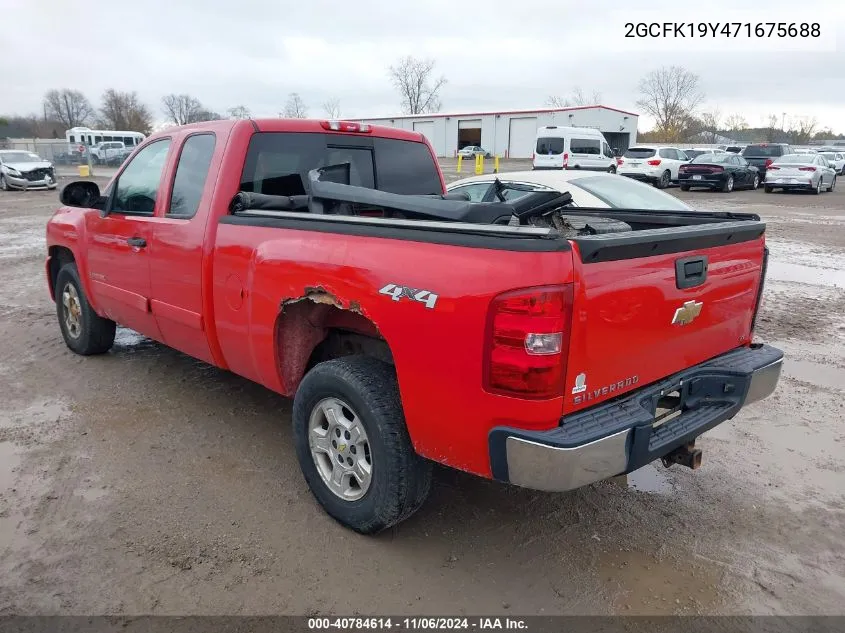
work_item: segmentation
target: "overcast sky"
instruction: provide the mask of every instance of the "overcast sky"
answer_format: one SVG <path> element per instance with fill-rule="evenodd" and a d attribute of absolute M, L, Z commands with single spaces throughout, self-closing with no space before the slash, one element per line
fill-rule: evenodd
<path fill-rule="evenodd" d="M 404 54 L 433 58 L 448 81 L 442 92 L 443 112 L 541 108 L 549 94 L 565 95 L 578 85 L 587 94 L 598 91 L 604 104 L 637 112 L 637 82 L 645 73 L 662 65 L 679 64 L 698 74 L 706 97 L 703 109 L 719 108 L 723 115 L 740 112 L 752 126 L 762 125 L 767 115 L 815 116 L 821 125 L 845 133 L 845 0 L 768 0 L 752 3 L 718 0 L 692 5 L 675 1 L 618 2 L 607 0 L 486 0 L 479 2 L 448 0 L 403 1 L 233 0 L 0 0 L 0 15 L 4 16 L 0 48 L 4 76 L 0 89 L 0 113 L 39 113 L 44 92 L 52 88 L 80 88 L 96 104 L 104 89 L 136 90 L 161 121 L 161 95 L 173 92 L 193 93 L 209 109 L 221 112 L 234 105 L 245 104 L 255 116 L 277 116 L 290 92 L 300 93 L 313 117 L 323 115 L 321 104 L 331 97 L 339 98 L 343 117 L 391 115 L 400 112 L 400 99 L 387 77 L 387 67 Z M 819 22 L 822 37 L 791 40 L 740 39 L 625 39 L 625 22 Z M 652 123 L 644 117 L 639 128 L 646 129 Z"/>

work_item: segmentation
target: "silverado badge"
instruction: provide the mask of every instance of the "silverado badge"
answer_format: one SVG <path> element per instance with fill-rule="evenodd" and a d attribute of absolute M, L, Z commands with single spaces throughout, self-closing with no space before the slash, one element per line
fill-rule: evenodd
<path fill-rule="evenodd" d="M 700 315 L 703 306 L 703 302 L 697 302 L 694 300 L 686 302 L 679 308 L 675 311 L 672 321 L 672 325 L 687 325 Z"/>

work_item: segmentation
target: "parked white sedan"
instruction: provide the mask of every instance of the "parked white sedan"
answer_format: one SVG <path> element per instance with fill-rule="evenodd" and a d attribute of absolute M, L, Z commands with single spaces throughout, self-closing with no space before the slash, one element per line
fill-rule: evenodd
<path fill-rule="evenodd" d="M 823 191 L 833 191 L 836 183 L 836 172 L 824 156 L 817 154 L 787 154 L 776 159 L 766 170 L 764 185 L 765 192 L 770 193 L 776 188 L 784 190 L 807 190 L 817 194 Z"/>
<path fill-rule="evenodd" d="M 589 208 L 616 208 L 642 210 L 691 211 L 695 210 L 675 197 L 645 184 L 618 175 L 580 170 L 561 171 L 528 171 L 474 176 L 456 181 L 446 186 L 449 193 L 464 193 L 472 202 L 484 202 L 497 200 L 493 184 L 497 177 L 502 183 L 527 186 L 534 190 L 553 190 L 570 193 L 574 206 Z M 525 194 L 522 190 L 505 190 L 504 194 L 505 200 L 513 200 Z"/>

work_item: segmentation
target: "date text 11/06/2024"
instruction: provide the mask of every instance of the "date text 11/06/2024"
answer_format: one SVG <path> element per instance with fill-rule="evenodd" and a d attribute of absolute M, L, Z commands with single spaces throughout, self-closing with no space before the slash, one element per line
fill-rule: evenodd
<path fill-rule="evenodd" d="M 793 22 L 762 22 L 758 23 L 742 22 L 629 22 L 624 25 L 626 38 L 676 38 L 680 39 L 691 38 L 764 38 L 768 39 L 817 38 L 821 37 L 821 28 L 819 23 Z"/>
<path fill-rule="evenodd" d="M 308 619 L 308 631 L 345 631 L 378 630 L 410 631 L 423 630 L 434 631 L 457 630 L 515 630 L 528 631 L 528 625 L 524 619 L 508 617 L 403 617 L 399 618 L 383 617 L 317 617 Z"/>

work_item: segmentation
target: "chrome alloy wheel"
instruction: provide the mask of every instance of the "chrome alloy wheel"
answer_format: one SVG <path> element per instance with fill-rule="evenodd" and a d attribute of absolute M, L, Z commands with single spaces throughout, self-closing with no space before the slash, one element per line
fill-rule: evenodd
<path fill-rule="evenodd" d="M 76 287 L 70 283 L 66 283 L 62 293 L 62 301 L 64 309 L 64 322 L 68 335 L 75 339 L 79 337 L 82 329 L 81 304 L 79 296 Z"/>
<path fill-rule="evenodd" d="M 337 496 L 346 501 L 356 501 L 365 495 L 372 480 L 373 463 L 368 438 L 360 419 L 348 404 L 337 398 L 326 398 L 317 403 L 313 409 L 309 418 L 308 435 L 310 451 L 318 472 L 327 487 Z"/>

